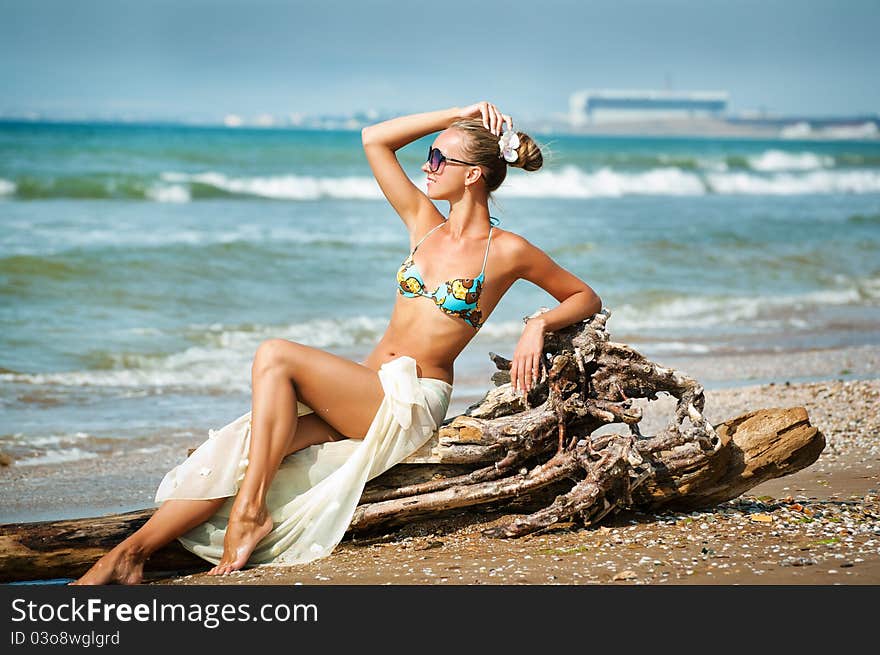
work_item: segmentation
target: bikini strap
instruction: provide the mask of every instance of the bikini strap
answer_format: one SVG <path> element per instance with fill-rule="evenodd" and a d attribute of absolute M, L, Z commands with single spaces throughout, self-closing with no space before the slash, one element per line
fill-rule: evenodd
<path fill-rule="evenodd" d="M 445 220 L 444 222 L 439 224 L 433 228 L 427 233 L 423 236 L 421 240 L 417 243 L 413 249 L 413 253 L 417 249 L 426 238 L 434 231 L 445 224 Z"/>
<path fill-rule="evenodd" d="M 481 272 L 481 276 L 485 270 L 485 268 L 488 256 L 489 248 L 490 242 L 491 244 L 492 233 L 494 229 L 494 226 L 491 226 L 489 234 L 487 244 L 486 252 L 484 258 L 483 266 Z"/>

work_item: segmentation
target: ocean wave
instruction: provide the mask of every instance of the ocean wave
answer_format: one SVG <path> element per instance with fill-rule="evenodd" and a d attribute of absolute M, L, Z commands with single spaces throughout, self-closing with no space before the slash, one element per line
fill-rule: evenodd
<path fill-rule="evenodd" d="M 810 325 L 802 316 L 814 308 L 832 305 L 860 304 L 868 300 L 872 302 L 880 298 L 880 279 L 870 278 L 850 281 L 850 285 L 839 289 L 822 290 L 798 294 L 771 296 L 725 297 L 675 297 L 657 298 L 636 303 L 623 304 L 613 309 L 610 327 L 616 332 L 629 332 L 650 331 L 654 329 L 713 328 L 735 324 L 746 324 L 750 327 L 759 328 L 779 329 L 788 327 L 803 328 Z"/>
<path fill-rule="evenodd" d="M 558 171 L 546 171 L 529 174 L 509 175 L 506 184 L 498 191 L 499 195 L 517 197 L 589 198 L 594 197 L 618 197 L 632 195 L 680 195 L 689 196 L 706 194 L 706 188 L 698 175 L 672 167 L 655 169 L 638 173 L 622 173 L 605 167 L 593 172 L 587 172 L 575 166 L 566 166 Z"/>
<path fill-rule="evenodd" d="M 608 165 L 595 168 L 570 164 L 555 170 L 545 170 L 530 174 L 511 173 L 498 193 L 506 197 L 577 198 L 618 197 L 642 195 L 675 196 L 758 194 L 786 195 L 828 193 L 880 193 L 880 172 L 873 167 L 855 168 L 841 155 L 838 159 L 810 152 L 790 153 L 775 149 L 751 157 L 729 156 L 724 160 L 701 160 L 698 165 L 659 165 L 643 170 L 620 170 Z M 14 181 L 0 180 L 0 193 L 9 198 L 34 199 L 51 198 L 140 200 L 165 203 L 185 203 L 208 199 L 247 198 L 266 200 L 311 201 L 322 199 L 383 200 L 381 191 L 373 176 L 324 177 L 293 175 L 235 177 L 221 172 L 187 173 L 166 171 L 156 177 L 141 177 L 101 175 L 37 179 L 30 178 Z M 415 186 L 425 190 L 424 177 L 411 178 Z M 662 163 L 663 156 L 652 158 Z M 844 168 L 835 167 L 838 160 Z"/>
<path fill-rule="evenodd" d="M 707 174 L 707 186 L 714 193 L 724 195 L 799 195 L 841 193 L 853 193 L 860 194 L 880 192 L 880 172 L 861 170 L 839 171 L 820 170 L 802 174 L 785 173 L 763 176 L 740 172 L 717 174 Z"/>
<path fill-rule="evenodd" d="M 712 348 L 708 345 L 695 342 L 668 341 L 670 342 L 648 341 L 634 344 L 641 351 L 653 353 L 661 353 L 665 354 L 670 353 L 705 354 L 711 352 Z"/>
<path fill-rule="evenodd" d="M 189 188 L 178 184 L 164 186 L 158 185 L 149 188 L 146 192 L 146 196 L 150 199 L 159 202 L 185 203 L 191 201 L 191 194 Z"/>
<path fill-rule="evenodd" d="M 5 435 L 0 435 L 0 444 L 7 450 L 12 449 L 18 446 L 25 446 L 37 448 L 41 448 L 63 446 L 67 446 L 94 438 L 93 436 L 82 431 L 69 434 L 52 434 L 40 436 L 26 436 L 22 433 L 18 433 Z"/>
<path fill-rule="evenodd" d="M 93 442 L 99 445 L 106 440 L 96 438 L 86 432 L 78 432 L 69 434 L 26 435 L 20 433 L 0 435 L 0 448 L 12 457 L 15 466 L 23 466 L 62 463 L 97 457 L 98 453 L 89 448 L 89 443 Z"/>
<path fill-rule="evenodd" d="M 759 171 L 807 170 L 819 169 L 833 166 L 835 162 L 833 157 L 819 155 L 812 152 L 795 153 L 779 150 L 768 150 L 760 155 L 748 158 L 749 166 L 753 169 Z"/>
<path fill-rule="evenodd" d="M 217 172 L 208 172 L 195 174 L 171 172 L 164 172 L 160 176 L 164 182 L 185 183 L 218 189 L 230 194 L 289 200 L 314 200 L 322 198 L 365 199 L 383 199 L 381 190 L 373 177 L 363 176 L 333 177 L 322 177 L 291 175 L 248 177 L 236 178 Z"/>
<path fill-rule="evenodd" d="M 12 458 L 14 466 L 29 466 L 76 462 L 82 460 L 111 456 L 119 452 L 143 454 L 148 454 L 166 451 L 170 448 L 176 448 L 174 441 L 193 436 L 191 432 L 172 428 L 164 428 L 155 433 L 132 434 L 131 431 L 124 431 L 112 436 L 99 436 L 83 432 L 68 433 L 30 434 L 20 433 L 0 435 L 0 449 Z"/>
<path fill-rule="evenodd" d="M 151 388 L 159 394 L 162 390 L 189 389 L 247 392 L 250 388 L 250 369 L 254 353 L 261 342 L 270 338 L 283 338 L 324 349 L 367 347 L 378 339 L 387 324 L 387 320 L 367 317 L 357 317 L 349 319 L 317 320 L 283 326 L 251 325 L 230 327 L 221 325 L 193 326 L 187 329 L 186 335 L 194 345 L 179 352 L 150 354 L 134 353 L 92 353 L 89 358 L 100 367 L 86 370 L 39 373 L 7 372 L 0 374 L 0 381 L 24 384 L 123 388 Z"/>
<path fill-rule="evenodd" d="M 262 341 L 273 338 L 282 338 L 325 350 L 350 353 L 370 351 L 387 327 L 387 318 L 356 316 L 349 318 L 312 320 L 284 325 L 247 324 L 237 325 L 215 324 L 190 326 L 172 336 L 184 338 L 192 345 L 176 352 L 163 353 L 102 352 L 89 354 L 87 368 L 81 370 L 33 373 L 7 371 L 0 373 L 0 381 L 28 385 L 73 387 L 107 387 L 126 393 L 145 388 L 151 394 L 194 391 L 214 393 L 249 392 L 253 356 Z M 857 306 L 877 305 L 880 298 L 880 275 L 865 278 L 839 278 L 837 288 L 797 294 L 766 296 L 712 296 L 694 297 L 648 291 L 642 296 L 612 307 L 611 330 L 618 334 L 657 334 L 657 330 L 688 330 L 765 329 L 773 331 L 813 327 L 815 309 L 847 305 Z M 498 343 L 515 343 L 522 330 L 521 320 L 498 320 L 487 323 L 474 339 L 479 344 L 496 348 Z M 685 346 L 666 343 L 655 348 L 668 350 Z M 691 352 L 702 352 L 701 348 L 690 344 Z"/>
<path fill-rule="evenodd" d="M 76 274 L 78 269 L 85 271 L 96 271 L 94 256 L 89 253 L 70 253 L 75 249 L 114 248 L 173 248 L 181 246 L 205 247 L 249 244 L 256 248 L 266 247 L 274 251 L 281 245 L 304 245 L 334 249 L 346 249 L 354 247 L 405 247 L 405 237 L 390 224 L 384 229 L 328 231 L 282 226 L 262 226 L 251 224 L 242 224 L 223 229 L 197 229 L 177 228 L 158 230 L 147 230 L 138 225 L 118 226 L 114 229 L 86 229 L 74 226 L 57 226 L 50 230 L 27 225 L 10 229 L 0 237 L 0 248 L 9 255 L 0 257 L 0 272 L 33 274 L 39 277 L 65 277 L 67 273 Z M 54 255 L 67 252 L 69 256 L 61 263 Z"/>
<path fill-rule="evenodd" d="M 192 390 L 222 393 L 249 392 L 253 356 L 260 343 L 269 338 L 282 338 L 329 351 L 367 351 L 373 347 L 387 327 L 387 319 L 363 316 L 343 319 L 315 320 L 285 325 L 249 325 L 231 326 L 219 324 L 190 326 L 184 334 L 193 345 L 178 352 L 149 354 L 122 352 L 90 353 L 89 360 L 93 367 L 81 370 L 37 373 L 10 371 L 0 373 L 0 382 L 45 386 L 115 388 L 126 393 L 138 389 L 150 389 L 151 394 Z M 485 326 L 475 338 L 481 340 L 502 339 L 513 342 L 522 331 L 522 321 L 500 321 Z"/>
<path fill-rule="evenodd" d="M 74 462 L 98 457 L 99 454 L 75 447 L 62 450 L 53 450 L 34 455 L 28 456 L 18 459 L 14 459 L 14 466 L 28 466 L 45 465 Z"/>
<path fill-rule="evenodd" d="M 726 195 L 789 195 L 835 193 L 880 193 L 880 172 L 865 170 L 817 170 L 804 173 L 779 173 L 765 174 L 742 172 L 708 172 L 702 175 L 673 168 L 661 168 L 639 173 L 622 173 L 605 167 L 592 173 L 573 166 L 567 166 L 559 171 L 538 172 L 530 175 L 521 174 L 508 176 L 508 183 L 497 192 L 503 196 L 572 198 L 615 197 L 638 195 L 695 196 L 711 193 Z"/>

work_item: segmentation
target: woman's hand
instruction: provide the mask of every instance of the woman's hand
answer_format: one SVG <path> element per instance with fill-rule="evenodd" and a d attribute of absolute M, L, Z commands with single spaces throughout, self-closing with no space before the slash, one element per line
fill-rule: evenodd
<path fill-rule="evenodd" d="M 542 356 L 544 341 L 544 329 L 543 322 L 539 319 L 527 322 L 515 350 L 510 371 L 511 381 L 514 391 L 526 393 L 542 378 L 544 365 Z"/>
<path fill-rule="evenodd" d="M 486 128 L 496 135 L 500 135 L 503 128 L 503 123 L 506 122 L 513 128 L 513 119 L 508 115 L 502 114 L 498 108 L 493 104 L 486 101 L 481 101 L 462 108 L 460 112 L 460 118 L 472 118 L 481 117 Z"/>

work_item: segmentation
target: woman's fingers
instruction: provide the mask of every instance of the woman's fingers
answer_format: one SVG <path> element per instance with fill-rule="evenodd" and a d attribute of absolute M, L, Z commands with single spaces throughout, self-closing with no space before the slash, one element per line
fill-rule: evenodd
<path fill-rule="evenodd" d="M 513 126 L 513 121 L 511 116 L 501 113 L 497 106 L 487 101 L 480 101 L 476 106 L 478 107 L 484 127 L 495 135 L 500 135 L 503 130 L 504 124 L 506 121 L 512 130 Z"/>
<path fill-rule="evenodd" d="M 515 392 L 527 392 L 533 388 L 538 382 L 544 379 L 545 371 L 543 366 L 541 353 L 534 353 L 529 355 L 514 356 L 511 366 L 510 373 L 511 384 Z"/>
<path fill-rule="evenodd" d="M 486 129 L 494 133 L 495 116 L 494 107 L 491 103 L 487 103 L 487 112 Z"/>
<path fill-rule="evenodd" d="M 503 130 L 504 116 L 497 107 L 495 107 L 496 117 L 496 129 L 495 134 L 499 136 Z"/>
<path fill-rule="evenodd" d="M 523 363 L 523 357 L 515 355 L 511 369 L 511 381 L 513 385 L 514 391 L 518 393 L 526 390 L 524 376 L 525 367 Z"/>

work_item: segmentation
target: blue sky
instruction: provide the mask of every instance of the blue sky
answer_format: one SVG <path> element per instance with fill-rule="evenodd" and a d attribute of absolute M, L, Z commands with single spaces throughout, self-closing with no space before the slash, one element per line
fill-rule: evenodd
<path fill-rule="evenodd" d="M 50 114 L 215 118 L 231 112 L 243 115 L 305 113 L 344 114 L 359 110 L 422 111 L 488 99 L 521 119 L 566 112 L 570 92 L 587 88 L 663 88 L 729 91 L 731 111 L 762 109 L 781 114 L 837 115 L 880 112 L 880 90 L 876 70 L 880 55 L 880 3 L 876 0 L 649 0 L 419 1 L 143 0 L 0 0 L 0 113 L 32 111 Z"/>

